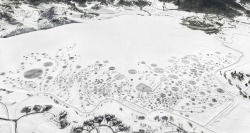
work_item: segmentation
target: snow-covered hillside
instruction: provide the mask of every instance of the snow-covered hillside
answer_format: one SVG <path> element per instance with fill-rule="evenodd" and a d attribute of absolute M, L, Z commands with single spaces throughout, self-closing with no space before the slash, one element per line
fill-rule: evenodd
<path fill-rule="evenodd" d="M 83 10 L 77 10 L 72 7 L 72 6 L 62 3 L 57 3 L 59 4 L 53 3 L 48 4 L 44 3 L 40 4 L 37 6 L 33 6 L 27 3 L 21 2 L 19 3 L 14 1 L 8 2 L 10 1 L 5 1 L 0 4 L 1 8 L 0 9 L 0 15 L 2 19 L 0 21 L 0 36 L 4 38 L 20 34 L 38 30 L 42 30 L 47 29 L 66 24 L 79 22 L 83 22 L 83 20 L 91 19 L 92 18 L 97 16 L 99 14 L 89 13 Z"/>
<path fill-rule="evenodd" d="M 131 0 L 99 1 L 91 1 L 80 2 L 76 0 L 72 1 L 59 0 L 59 2 L 55 0 L 36 1 L 30 0 L 20 0 L 16 1 L 4 0 L 0 0 L 0 38 L 4 38 L 33 31 L 48 29 L 62 25 L 73 23 L 80 23 L 85 22 L 89 20 L 99 20 L 105 18 L 111 18 L 123 14 L 127 14 L 136 13 L 133 11 L 138 10 L 145 13 L 141 15 L 150 15 L 154 14 L 153 9 L 157 8 L 163 11 L 179 9 L 172 3 L 165 3 L 164 1 L 152 0 Z M 225 23 L 218 20 L 218 22 L 213 22 L 214 24 L 203 27 L 201 23 L 194 19 L 191 25 L 186 23 L 184 24 L 193 29 L 203 30 L 207 33 L 217 33 L 222 29 L 221 23 Z M 249 3 L 241 3 L 242 7 L 244 7 L 249 10 Z M 199 25 L 194 25 L 194 22 L 198 24 Z M 223 16 L 219 16 L 219 18 L 223 18 Z M 208 19 L 204 20 L 208 22 Z M 245 13 L 239 10 L 240 12 Z"/>

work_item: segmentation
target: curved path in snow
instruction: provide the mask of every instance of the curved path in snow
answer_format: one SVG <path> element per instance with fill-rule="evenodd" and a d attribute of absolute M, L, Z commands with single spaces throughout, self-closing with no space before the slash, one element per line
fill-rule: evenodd
<path fill-rule="evenodd" d="M 230 41 L 232 42 L 225 42 L 218 39 L 219 36 L 214 37 L 219 41 L 221 41 L 221 44 L 225 47 L 232 50 L 237 52 L 240 53 L 240 56 L 238 60 L 232 64 L 225 67 L 219 69 L 214 72 L 214 76 L 223 88 L 227 94 L 231 96 L 232 97 L 234 101 L 218 114 L 211 120 L 205 125 L 205 127 L 209 126 L 211 124 L 222 116 L 223 114 L 231 112 L 237 105 L 239 100 L 238 99 L 243 97 L 239 97 L 235 94 L 234 94 L 226 89 L 227 87 L 227 85 L 220 80 L 217 74 L 221 71 L 229 68 L 233 66 L 234 66 L 240 62 L 245 55 L 242 51 L 236 49 L 227 45 L 228 44 L 233 44 L 234 42 L 233 37 L 234 39 L 235 35 L 242 35 L 246 36 L 247 35 L 234 33 L 233 33 L 231 38 L 230 36 Z M 249 22 L 249 17 L 248 20 Z M 229 30 L 231 29 L 226 29 Z"/>

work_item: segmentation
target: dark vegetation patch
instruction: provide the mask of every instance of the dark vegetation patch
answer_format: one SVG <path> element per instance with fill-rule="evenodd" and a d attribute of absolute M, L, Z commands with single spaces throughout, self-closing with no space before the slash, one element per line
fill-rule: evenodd
<path fill-rule="evenodd" d="M 250 4 L 250 0 L 241 0 L 240 2 L 244 4 Z"/>
<path fill-rule="evenodd" d="M 203 17 L 205 18 L 200 18 L 193 16 L 191 17 L 183 18 L 181 24 L 186 26 L 191 29 L 196 30 L 201 30 L 205 32 L 207 34 L 216 34 L 220 32 L 222 28 L 223 24 L 219 22 L 215 21 L 214 22 L 215 18 Z"/>
<path fill-rule="evenodd" d="M 95 1 L 99 2 L 103 5 L 108 5 L 113 3 L 115 1 L 113 0 L 72 0 L 72 2 L 68 0 L 28 0 L 29 3 L 33 5 L 39 5 L 41 3 L 59 2 L 65 3 L 69 5 L 73 5 L 71 6 L 75 7 L 73 2 L 79 3 L 81 5 L 85 5 L 86 2 L 90 2 Z M 143 6 L 151 5 L 151 2 L 144 0 L 131 1 L 127 0 L 120 0 L 117 5 L 131 6 L 136 5 L 134 6 L 145 7 Z"/>
<path fill-rule="evenodd" d="M 142 7 L 146 6 L 151 5 L 151 2 L 144 0 L 132 1 L 124 0 L 120 0 L 118 3 L 118 5 L 131 6 L 136 5 L 134 6 Z"/>
<path fill-rule="evenodd" d="M 194 12 L 201 13 L 205 13 L 223 15 L 228 17 L 232 17 L 237 16 L 242 14 L 238 10 L 246 12 L 248 11 L 240 4 L 235 1 L 237 0 L 161 0 L 159 1 L 166 2 L 172 2 L 176 5 L 178 6 L 179 10 L 191 11 Z M 250 0 L 241 0 L 241 3 L 246 4 L 246 3 L 250 3 Z"/>

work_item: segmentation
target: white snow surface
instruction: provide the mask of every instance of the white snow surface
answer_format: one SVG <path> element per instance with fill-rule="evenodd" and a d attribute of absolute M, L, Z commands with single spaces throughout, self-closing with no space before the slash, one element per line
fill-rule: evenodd
<path fill-rule="evenodd" d="M 194 15 L 203 16 L 203 14 L 197 14 L 178 11 L 172 11 L 164 12 L 160 10 L 150 8 L 147 10 L 152 10 L 154 15 L 146 17 L 146 13 L 137 9 L 130 11 L 130 7 L 121 12 L 123 13 L 111 12 L 116 9 L 112 8 L 98 11 L 105 12 L 103 16 L 93 20 L 82 21 L 85 23 L 76 23 L 39 31 L 27 33 L 12 37 L 6 38 L 0 38 L 0 72 L 14 71 L 18 69 L 23 59 L 23 56 L 32 53 L 47 53 L 51 55 L 55 55 L 55 50 L 74 45 L 73 54 L 79 55 L 78 64 L 85 67 L 97 61 L 109 60 L 110 64 L 116 67 L 116 70 L 122 73 L 126 73 L 129 69 L 137 67 L 138 62 L 144 61 L 158 64 L 160 66 L 167 66 L 172 64 L 167 61 L 173 57 L 180 58 L 190 54 L 205 53 L 212 51 L 220 51 L 223 53 L 230 53 L 238 58 L 244 54 L 237 63 L 221 70 L 228 70 L 245 64 L 243 71 L 249 71 L 249 61 L 250 55 L 249 53 L 250 47 L 249 43 L 250 39 L 249 25 L 240 23 L 250 21 L 244 17 L 237 19 L 241 22 L 236 24 L 235 28 L 229 28 L 216 35 L 207 35 L 202 31 L 196 30 L 192 30 L 180 24 L 181 18 Z M 16 92 L 8 96 L 4 93 L 0 91 L 0 96 L 3 97 L 0 102 L 6 104 L 9 111 L 9 116 L 13 118 L 20 115 L 19 111 L 23 106 L 49 103 L 56 107 L 51 113 L 57 113 L 64 109 L 72 116 L 68 119 L 82 122 L 82 117 L 88 119 L 93 115 L 101 114 L 106 111 L 114 113 L 128 124 L 136 119 L 129 114 L 140 115 L 139 111 L 147 112 L 146 124 L 152 124 L 152 127 L 158 124 L 152 120 L 155 115 L 161 115 L 160 111 L 152 112 L 139 108 L 134 105 L 130 105 L 137 111 L 133 111 L 123 104 L 110 100 L 103 103 L 103 106 L 99 106 L 89 113 L 85 112 L 80 117 L 74 112 L 78 106 L 76 101 L 71 103 L 69 108 L 54 104 L 52 100 L 47 97 L 39 96 L 26 99 L 26 90 L 20 90 L 10 89 Z M 246 116 L 250 116 L 250 100 L 241 98 L 239 95 L 229 90 L 236 88 L 222 85 L 223 89 L 228 88 L 230 96 L 234 97 L 235 102 L 228 108 L 222 111 L 218 107 L 212 112 L 216 113 L 205 116 L 198 117 L 187 118 L 173 112 L 166 111 L 166 114 L 171 114 L 176 117 L 176 121 L 186 123 L 186 119 L 192 121 L 197 128 L 197 132 L 202 130 L 206 132 L 225 133 L 248 133 L 250 126 L 250 119 Z M 66 133 L 70 131 L 70 127 L 63 130 L 58 129 L 56 125 L 47 121 L 51 116 L 44 114 L 24 118 L 19 126 L 19 133 L 36 133 L 59 132 Z M 12 123 L 0 120 L 0 132 L 6 133 L 10 133 L 14 132 Z M 23 21 L 27 25 L 34 25 L 31 19 L 37 19 L 37 14 L 32 14 L 35 16 Z M 223 83 L 228 82 L 222 77 L 217 78 Z M 119 112 L 119 107 L 124 108 L 124 113 Z M 21 8 L 30 9 L 25 4 Z M 1 88 L 7 87 L 2 83 L 0 83 Z M 134 128 L 140 127 L 140 125 L 135 123 Z M 172 4 L 169 8 L 176 8 Z M 30 93 L 34 95 L 39 95 L 39 93 Z M 40 5 L 41 8 L 48 5 Z M 184 128 L 189 128 L 184 124 Z M 6 27 L 7 30 L 12 28 Z M 4 110 L 3 106 L 0 111 Z M 155 5 L 158 7 L 163 5 Z M 230 47 L 225 47 L 223 44 Z"/>

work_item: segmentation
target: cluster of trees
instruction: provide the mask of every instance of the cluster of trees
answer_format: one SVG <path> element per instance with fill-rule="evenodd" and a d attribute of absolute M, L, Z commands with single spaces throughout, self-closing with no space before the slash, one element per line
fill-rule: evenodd
<path fill-rule="evenodd" d="M 80 126 L 72 128 L 71 133 L 83 133 L 81 132 L 86 131 L 90 132 L 98 127 L 107 127 L 112 130 L 113 133 L 118 132 L 125 132 L 129 130 L 129 127 L 125 126 L 122 122 L 122 121 L 117 119 L 115 116 L 116 115 L 106 114 L 103 116 L 97 116 L 93 118 L 95 119 L 89 119 L 91 120 L 84 121 L 82 126 Z"/>
<path fill-rule="evenodd" d="M 129 1 L 125 0 L 120 0 L 118 4 L 118 5 L 122 5 L 129 6 L 135 5 L 139 7 L 142 7 L 147 6 L 152 4 L 152 3 L 146 0 L 142 0 L 132 1 L 133 0 Z"/>
<path fill-rule="evenodd" d="M 142 0 L 132 1 L 132 0 L 130 1 L 120 0 L 118 4 L 119 5 L 123 5 L 128 6 L 135 5 L 141 7 L 148 5 L 149 5 L 152 3 L 146 0 Z M 73 4 L 68 0 L 28 0 L 29 3 L 33 5 L 38 5 L 41 3 L 58 2 L 61 2 L 69 4 Z M 73 2 L 79 3 L 80 5 L 84 4 L 83 5 L 87 2 L 96 1 L 101 3 L 102 4 L 107 5 L 114 2 L 114 0 L 70 0 Z"/>
<path fill-rule="evenodd" d="M 238 72 L 238 74 L 235 70 L 234 72 L 231 72 L 231 75 L 233 79 L 237 79 L 236 78 L 240 81 L 244 80 L 245 75 L 243 74 L 245 73 Z"/>
<path fill-rule="evenodd" d="M 182 19 L 182 23 L 180 23 L 186 26 L 191 29 L 196 30 L 201 30 L 208 34 L 216 34 L 220 32 L 221 31 L 221 27 L 224 25 L 218 22 L 215 22 L 211 17 L 210 19 L 207 15 L 202 18 L 204 19 L 199 19 L 199 18 L 194 16 L 185 18 Z M 210 22 L 208 23 L 206 23 L 208 22 L 203 20 L 209 20 Z M 211 21 L 212 23 L 212 24 L 210 23 Z"/>
<path fill-rule="evenodd" d="M 245 74 L 241 72 L 239 72 L 233 71 L 235 72 L 231 72 L 231 77 L 234 79 L 238 79 L 239 81 L 243 81 L 245 78 L 245 76 L 249 78 L 250 76 L 250 74 Z M 245 84 L 246 88 L 248 85 L 249 83 L 250 85 L 250 80 L 246 83 Z M 228 79 L 230 84 L 232 85 L 234 84 L 232 84 L 230 79 Z"/>
<path fill-rule="evenodd" d="M 35 115 L 41 113 L 43 113 L 52 109 L 52 105 L 36 105 L 32 106 L 26 106 L 22 108 L 20 112 L 22 113 L 26 113 L 24 115 L 20 116 L 21 117 L 15 119 L 3 118 L 0 117 L 0 120 L 8 121 L 16 123 L 14 124 L 15 126 L 15 133 L 17 133 L 17 131 L 18 121 L 25 117 L 32 116 L 30 115 Z"/>
<path fill-rule="evenodd" d="M 78 3 L 80 5 L 85 5 L 86 2 L 90 2 L 95 1 L 99 2 L 103 5 L 108 5 L 113 3 L 115 1 L 113 0 L 72 0 L 72 2 L 70 2 L 71 1 L 65 0 L 28 0 L 30 4 L 37 5 L 41 3 L 57 2 L 62 2 L 67 4 L 72 5 L 72 3 L 73 2 Z M 134 6 L 142 7 L 147 6 L 152 4 L 152 3 L 146 0 L 133 0 L 129 1 L 125 0 L 121 0 L 116 4 L 118 5 L 131 6 L 136 5 Z"/>
<path fill-rule="evenodd" d="M 14 12 L 11 6 L 9 5 L 8 5 L 2 4 L 4 5 L 0 5 L 0 17 L 3 21 L 4 20 L 8 22 L 12 22 L 16 21 L 13 17 L 12 15 Z"/>
<path fill-rule="evenodd" d="M 86 0 L 70 0 L 72 1 L 68 0 L 28 0 L 27 2 L 32 5 L 36 5 L 35 6 L 40 4 L 41 3 L 48 3 L 52 2 L 59 3 L 60 2 L 65 3 L 69 5 L 73 5 L 74 7 L 74 3 L 71 2 L 75 2 L 80 4 L 84 4 L 88 1 Z"/>
<path fill-rule="evenodd" d="M 236 10 L 240 10 L 246 12 L 246 13 L 250 11 L 247 10 L 234 0 L 161 0 L 159 1 L 166 2 L 172 2 L 178 5 L 179 9 L 182 10 L 197 12 L 202 13 L 207 13 L 218 14 L 223 15 L 229 17 L 233 17 L 242 14 Z M 245 3 L 249 3 L 249 0 L 240 0 Z"/>
<path fill-rule="evenodd" d="M 59 116 L 59 125 L 61 129 L 63 129 L 67 127 L 70 123 L 68 122 L 66 118 L 67 118 L 68 113 L 65 111 L 64 111 L 60 113 Z"/>
<path fill-rule="evenodd" d="M 239 79 L 237 80 L 242 81 L 245 79 L 245 75 L 247 77 L 250 77 L 250 74 L 245 74 L 241 72 L 238 72 L 234 71 L 232 72 L 231 73 L 231 77 L 234 79 Z M 241 89 L 240 85 L 236 84 L 236 86 L 239 90 L 239 94 L 243 96 L 245 98 L 249 98 L 250 100 L 250 96 L 248 96 L 248 94 L 244 91 L 242 91 L 242 87 Z M 249 81 L 245 83 L 245 87 L 248 87 L 248 84 L 250 84 L 250 79 Z M 231 80 L 229 78 L 228 80 L 229 84 L 232 85 L 233 85 Z"/>
<path fill-rule="evenodd" d="M 53 106 L 51 105 L 36 105 L 32 106 L 26 106 L 22 108 L 21 113 L 25 113 L 26 114 L 18 119 L 16 120 L 18 120 L 23 117 L 34 114 L 47 112 L 47 111 L 51 110 Z M 58 118 L 59 120 L 59 122 L 58 123 L 60 128 L 63 129 L 69 125 L 70 123 L 66 120 L 68 113 L 65 111 L 64 111 L 60 113 Z"/>
<path fill-rule="evenodd" d="M 31 112 L 32 110 L 36 112 L 43 112 L 48 111 L 52 109 L 52 105 L 43 105 L 45 106 L 37 105 L 32 106 L 34 107 L 28 106 L 24 106 L 26 107 L 22 108 L 21 113 L 26 113 L 27 114 Z"/>
<path fill-rule="evenodd" d="M 250 0 L 240 0 L 241 3 L 246 4 L 250 4 Z"/>

